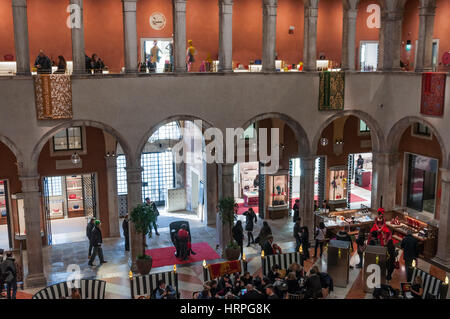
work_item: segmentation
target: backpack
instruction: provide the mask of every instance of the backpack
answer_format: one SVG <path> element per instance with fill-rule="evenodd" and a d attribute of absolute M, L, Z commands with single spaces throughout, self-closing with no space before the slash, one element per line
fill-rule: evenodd
<path fill-rule="evenodd" d="M 14 279 L 16 276 L 16 271 L 15 266 L 13 261 L 12 263 L 12 265 L 10 260 L 6 260 L 2 263 L 1 267 L 2 279 L 7 283 L 11 283 Z"/>

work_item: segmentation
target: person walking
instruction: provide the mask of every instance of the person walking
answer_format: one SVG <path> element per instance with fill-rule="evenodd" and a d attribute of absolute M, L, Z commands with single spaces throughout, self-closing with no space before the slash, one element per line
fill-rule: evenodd
<path fill-rule="evenodd" d="M 125 239 L 125 251 L 129 251 L 129 224 L 128 215 L 125 215 L 125 217 L 122 223 L 123 234 Z"/>
<path fill-rule="evenodd" d="M 404 237 L 401 243 L 401 247 L 403 250 L 403 258 L 405 262 L 405 268 L 407 277 L 407 281 L 410 282 L 411 281 L 412 273 L 412 261 L 418 258 L 418 240 L 412 236 L 412 232 L 408 230 L 407 236 Z"/>
<path fill-rule="evenodd" d="M 90 259 L 88 264 L 89 266 L 93 266 L 93 260 L 94 262 L 96 256 L 98 255 L 100 260 L 100 264 L 102 264 L 108 262 L 104 260 L 103 250 L 102 249 L 102 234 L 100 228 L 100 224 L 101 224 L 100 220 L 96 220 L 94 224 L 95 224 L 95 226 L 92 231 L 92 236 L 91 234 L 93 249 L 93 253 Z"/>
<path fill-rule="evenodd" d="M 2 262 L 1 266 L 3 279 L 4 283 L 6 283 L 7 287 L 7 299 L 16 299 L 17 285 L 17 264 L 14 259 L 12 255 L 12 252 L 7 252 L 6 257 L 6 259 Z M 11 293 L 12 290 L 12 295 Z"/>
<path fill-rule="evenodd" d="M 92 230 L 94 229 L 95 225 L 94 226 L 95 218 L 91 218 L 86 228 L 86 235 L 89 241 L 88 258 L 89 259 L 91 258 L 92 254 L 93 247 L 92 242 Z"/>
<path fill-rule="evenodd" d="M 153 43 L 153 46 L 150 51 L 150 73 L 155 73 L 157 68 L 157 63 L 159 63 L 160 59 L 160 53 L 162 52 L 158 46 L 157 47 L 157 42 L 156 39 Z"/>
<path fill-rule="evenodd" d="M 354 267 L 358 268 L 362 268 L 363 264 L 363 254 L 366 247 L 365 242 L 365 233 L 363 229 L 360 229 L 356 240 L 357 248 L 357 252 L 359 256 L 360 260 L 359 264 L 358 264 Z"/>
<path fill-rule="evenodd" d="M 272 235 L 272 230 L 266 220 L 265 222 L 264 220 L 263 225 L 256 240 L 254 241 L 256 242 L 260 245 L 262 250 L 263 250 L 263 246 L 267 240 L 268 236 Z"/>
<path fill-rule="evenodd" d="M 243 249 L 244 233 L 241 220 L 238 220 L 232 229 L 233 238 L 237 243 L 240 246 L 241 256 L 243 255 Z"/>
<path fill-rule="evenodd" d="M 298 252 L 301 245 L 301 220 L 299 219 L 297 219 L 294 225 L 293 230 L 293 235 L 296 241 L 296 244 L 295 251 Z"/>
<path fill-rule="evenodd" d="M 51 74 L 52 72 L 52 64 L 50 60 L 45 54 L 43 50 L 40 50 L 39 54 L 36 59 L 35 62 L 34 66 L 36 67 L 38 75 L 39 74 Z"/>
<path fill-rule="evenodd" d="M 300 205 L 299 199 L 296 199 L 294 204 L 293 207 L 293 220 L 294 224 L 298 219 L 300 219 L 299 213 Z"/>
<path fill-rule="evenodd" d="M 323 251 L 323 247 L 325 242 L 326 236 L 326 228 L 324 223 L 320 221 L 319 226 L 316 230 L 315 235 L 315 239 L 314 258 L 318 257 L 317 256 L 317 248 L 320 248 L 320 258 L 322 257 Z"/>
<path fill-rule="evenodd" d="M 250 245 L 255 243 L 255 241 L 253 235 L 254 223 L 257 223 L 257 217 L 253 209 L 253 208 L 250 207 L 243 215 L 246 217 L 246 224 L 245 229 L 247 232 L 248 239 L 248 243 L 247 247 L 251 246 Z"/>
<path fill-rule="evenodd" d="M 309 231 L 306 225 L 301 228 L 301 244 L 303 252 L 304 257 L 306 260 L 310 259 L 309 246 L 310 246 L 309 241 Z"/>
<path fill-rule="evenodd" d="M 152 229 L 155 229 L 155 232 L 157 236 L 161 236 L 160 235 L 157 229 L 157 219 L 159 215 L 160 215 L 155 202 L 154 201 L 150 201 L 149 197 L 145 198 L 146 204 L 147 205 L 151 206 L 155 214 L 155 218 L 153 222 L 150 224 L 149 237 L 152 238 Z"/>
<path fill-rule="evenodd" d="M 390 282 L 392 278 L 392 274 L 395 270 L 395 266 L 396 258 L 398 254 L 394 245 L 392 239 L 390 239 L 387 244 L 387 249 L 388 257 L 386 263 L 387 274 L 386 278 L 387 284 L 390 284 Z"/>

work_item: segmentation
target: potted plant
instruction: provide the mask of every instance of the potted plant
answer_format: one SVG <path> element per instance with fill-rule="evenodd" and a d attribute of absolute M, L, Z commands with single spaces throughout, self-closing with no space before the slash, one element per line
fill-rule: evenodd
<path fill-rule="evenodd" d="M 225 248 L 225 258 L 228 260 L 235 260 L 239 259 L 240 253 L 240 247 L 233 238 L 232 233 L 232 229 L 235 219 L 236 221 L 235 205 L 235 201 L 233 197 L 226 197 L 219 200 L 218 208 L 220 217 L 222 221 L 222 224 L 228 226 L 230 234 L 230 241 Z"/>
<path fill-rule="evenodd" d="M 140 274 L 145 275 L 149 273 L 152 267 L 152 257 L 145 254 L 145 244 L 146 236 L 150 230 L 150 223 L 155 222 L 155 213 L 150 205 L 140 204 L 131 211 L 130 216 L 130 221 L 135 225 L 136 233 L 141 234 L 143 239 L 142 244 L 142 253 L 137 256 L 136 262 L 136 266 Z"/>

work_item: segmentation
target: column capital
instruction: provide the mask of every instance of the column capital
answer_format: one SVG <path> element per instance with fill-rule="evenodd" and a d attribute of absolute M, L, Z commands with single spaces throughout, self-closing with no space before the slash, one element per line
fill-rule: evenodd
<path fill-rule="evenodd" d="M 357 18 L 357 11 L 359 10 L 355 9 L 349 9 L 345 11 L 345 15 L 347 18 L 348 19 L 356 20 Z"/>
<path fill-rule="evenodd" d="M 26 9 L 27 5 L 27 0 L 12 0 L 12 6 L 15 7 L 25 7 Z"/>
<path fill-rule="evenodd" d="M 107 168 L 110 168 L 117 167 L 117 157 L 115 156 L 105 156 L 106 164 L 107 164 Z"/>
<path fill-rule="evenodd" d="M 439 169 L 441 173 L 441 181 L 445 183 L 450 183 L 450 169 L 442 168 Z"/>
<path fill-rule="evenodd" d="M 139 0 L 122 0 L 123 4 L 123 11 L 126 12 L 136 12 L 137 10 L 137 1 Z"/>
<path fill-rule="evenodd" d="M 125 168 L 127 173 L 127 179 L 128 183 L 142 183 L 142 174 L 143 168 L 141 167 L 137 168 L 132 167 L 128 168 Z"/>
<path fill-rule="evenodd" d="M 178 12 L 186 12 L 186 4 L 187 0 L 173 0 L 174 8 L 175 11 Z"/>
<path fill-rule="evenodd" d="M 22 185 L 22 192 L 26 193 L 27 192 L 39 192 L 39 182 L 40 176 L 38 175 L 34 176 L 19 176 L 19 180 L 21 181 Z"/>
<path fill-rule="evenodd" d="M 436 6 L 421 6 L 419 9 L 419 16 L 435 16 Z"/>
<path fill-rule="evenodd" d="M 233 12 L 233 0 L 218 0 L 218 4 L 221 9 L 221 14 L 223 15 L 228 14 L 232 14 Z"/>
<path fill-rule="evenodd" d="M 218 0 L 219 5 L 233 5 L 234 0 Z"/>

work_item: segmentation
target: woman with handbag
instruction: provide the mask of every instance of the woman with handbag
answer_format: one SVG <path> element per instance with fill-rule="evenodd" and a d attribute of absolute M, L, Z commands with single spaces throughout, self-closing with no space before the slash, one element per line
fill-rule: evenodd
<path fill-rule="evenodd" d="M 360 260 L 359 264 L 354 267 L 358 268 L 362 268 L 363 262 L 363 253 L 366 247 L 365 242 L 365 234 L 364 230 L 360 229 L 356 240 L 357 248 L 357 252 L 359 256 Z"/>
<path fill-rule="evenodd" d="M 251 207 L 243 214 L 246 218 L 246 222 L 245 231 L 247 231 L 248 240 L 248 244 L 247 247 L 250 247 L 250 245 L 255 243 L 255 240 L 253 236 L 254 223 L 257 223 L 257 216 L 253 209 Z"/>
<path fill-rule="evenodd" d="M 386 263 L 387 274 L 386 278 L 387 284 L 389 284 L 392 278 L 392 274 L 395 270 L 397 261 L 396 258 L 398 254 L 393 243 L 392 239 L 390 239 L 387 243 L 387 249 L 388 257 Z"/>

